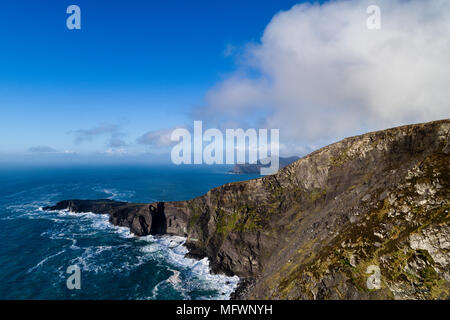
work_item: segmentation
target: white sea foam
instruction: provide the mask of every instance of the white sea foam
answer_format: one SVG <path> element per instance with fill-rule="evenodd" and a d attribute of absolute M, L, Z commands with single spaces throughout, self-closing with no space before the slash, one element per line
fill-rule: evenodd
<path fill-rule="evenodd" d="M 65 252 L 65 249 L 64 249 L 54 254 L 49 256 L 44 258 L 44 259 L 39 262 L 34 266 L 33 267 L 28 269 L 27 272 L 28 273 L 30 273 L 34 271 L 40 267 L 43 266 L 44 263 L 53 258 Z"/>
<path fill-rule="evenodd" d="M 135 191 L 127 190 L 118 190 L 114 188 L 106 188 L 98 186 L 92 188 L 94 191 L 103 193 L 110 196 L 105 197 L 107 198 L 107 199 L 119 201 L 130 201 L 130 199 L 134 197 L 135 193 Z"/>
<path fill-rule="evenodd" d="M 123 238 L 134 238 L 139 241 L 145 241 L 147 244 L 141 249 L 142 255 L 137 258 L 137 262 L 133 263 L 125 262 L 118 267 L 113 268 L 116 271 L 131 270 L 151 260 L 157 261 L 162 259 L 177 267 L 185 270 L 183 280 L 178 272 L 162 282 L 170 284 L 186 298 L 190 297 L 184 293 L 191 287 L 200 286 L 200 289 L 217 291 L 219 293 L 215 296 L 209 296 L 204 299 L 229 299 L 230 294 L 234 291 L 239 281 L 237 276 L 232 277 L 216 274 L 211 274 L 208 259 L 198 260 L 184 257 L 188 253 L 188 249 L 184 245 L 187 238 L 176 236 L 153 236 L 137 237 L 133 235 L 127 227 L 115 226 L 109 223 L 108 215 L 102 215 L 90 213 L 71 213 L 63 210 L 60 214 L 85 217 L 92 219 L 92 226 L 97 229 L 104 230 L 108 229 L 112 230 Z M 98 265 L 95 256 L 101 253 L 106 248 L 98 246 L 96 250 L 89 250 L 76 261 L 82 265 L 83 269 L 97 273 L 111 266 L 109 265 Z M 156 294 L 161 283 L 159 283 L 154 290 Z"/>
<path fill-rule="evenodd" d="M 15 213 L 15 218 L 20 217 L 32 219 L 49 219 L 61 225 L 40 235 L 59 240 L 67 240 L 70 244 L 65 245 L 64 249 L 53 255 L 46 257 L 27 271 L 32 272 L 41 267 L 48 261 L 61 254 L 68 249 L 81 251 L 70 263 L 79 265 L 83 270 L 95 273 L 110 272 L 116 272 L 120 273 L 133 270 L 139 266 L 150 261 L 158 262 L 163 261 L 174 267 L 168 269 L 173 274 L 155 286 L 149 299 L 156 299 L 161 286 L 171 286 L 186 299 L 191 299 L 190 292 L 207 291 L 216 293 L 201 298 L 208 299 L 227 299 L 237 286 L 239 277 L 230 277 L 223 275 L 211 274 L 208 259 L 197 260 L 184 257 L 188 251 L 184 245 L 186 238 L 174 236 L 156 236 L 136 237 L 130 232 L 129 228 L 111 225 L 108 214 L 96 214 L 91 212 L 83 213 L 77 213 L 66 210 L 42 211 L 43 202 L 34 202 L 23 205 L 15 204 L 7 208 Z M 114 232 L 124 239 L 132 239 L 145 242 L 141 249 L 139 254 L 117 264 L 112 263 L 110 259 L 114 254 L 124 254 L 120 250 L 121 246 L 94 246 L 82 247 L 76 243 L 78 238 L 94 237 L 98 235 L 98 231 Z M 59 270 L 60 276 L 64 276 L 64 269 Z M 80 223 L 73 223 L 72 219 L 76 219 Z M 132 247 L 131 241 L 127 246 Z"/>
<path fill-rule="evenodd" d="M 149 254 L 153 254 L 157 258 L 164 258 L 170 263 L 187 271 L 185 276 L 186 280 L 185 286 L 194 286 L 199 285 L 198 281 L 190 281 L 196 279 L 203 283 L 203 289 L 217 291 L 218 295 L 204 298 L 211 299 L 229 299 L 230 295 L 235 289 L 239 281 L 237 276 L 231 277 L 223 275 L 210 273 L 209 260 L 206 258 L 199 260 L 184 257 L 189 251 L 184 245 L 186 238 L 175 236 L 151 236 L 141 237 L 140 240 L 149 242 L 149 244 L 143 247 L 142 252 Z M 173 276 L 166 280 L 172 279 Z"/>

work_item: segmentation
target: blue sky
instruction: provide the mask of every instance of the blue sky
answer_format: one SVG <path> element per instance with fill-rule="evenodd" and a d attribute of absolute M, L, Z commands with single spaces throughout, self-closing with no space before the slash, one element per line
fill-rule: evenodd
<path fill-rule="evenodd" d="M 51 158 L 63 161 L 82 155 L 100 159 L 113 155 L 128 158 L 142 154 L 145 160 L 169 161 L 167 135 L 178 126 L 191 127 L 194 120 L 203 120 L 208 127 L 229 128 L 280 128 L 280 152 L 285 155 L 301 155 L 345 137 L 404 124 L 448 118 L 450 114 L 450 60 L 449 26 L 450 2 L 446 0 L 377 0 L 381 18 L 380 27 L 375 29 L 366 26 L 371 13 L 366 11 L 373 0 L 343 0 L 304 2 L 285 0 L 261 1 L 255 0 L 205 1 L 83 0 L 0 0 L 0 159 L 15 160 L 26 154 L 28 159 L 46 161 Z M 66 8 L 74 3 L 81 8 L 81 30 L 68 30 Z"/>
<path fill-rule="evenodd" d="M 266 26 L 278 11 L 288 9 L 298 1 L 241 1 L 143 1 L 139 0 L 115 1 L 91 0 L 55 1 L 1 0 L 0 8 L 0 154 L 22 154 L 37 146 L 47 146 L 59 151 L 74 150 L 80 153 L 101 152 L 107 149 L 107 138 L 101 137 L 78 144 L 74 144 L 74 132 L 111 124 L 119 126 L 123 139 L 132 143 L 141 135 L 148 131 L 167 128 L 191 122 L 191 110 L 203 103 L 204 95 L 212 86 L 235 68 L 236 57 L 226 54 L 227 48 L 238 48 L 259 39 Z M 66 26 L 66 7 L 71 4 L 79 5 L 82 15 L 82 30 L 68 30 Z"/>

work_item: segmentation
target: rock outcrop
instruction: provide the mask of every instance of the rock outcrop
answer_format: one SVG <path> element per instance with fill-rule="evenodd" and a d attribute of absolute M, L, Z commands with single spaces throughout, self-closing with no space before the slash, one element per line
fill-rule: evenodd
<path fill-rule="evenodd" d="M 112 223 L 129 227 L 135 235 L 158 234 L 173 234 L 187 237 L 186 244 L 192 257 L 209 257 L 213 271 L 243 277 L 243 284 L 233 297 L 249 299 L 450 299 L 450 266 L 449 201 L 450 197 L 449 150 L 450 119 L 433 122 L 399 127 L 348 138 L 318 150 L 279 170 L 277 174 L 248 181 L 231 183 L 211 190 L 205 195 L 187 201 L 146 204 L 131 204 L 106 200 L 90 201 L 76 200 L 64 201 L 46 209 L 64 209 L 108 213 Z"/>

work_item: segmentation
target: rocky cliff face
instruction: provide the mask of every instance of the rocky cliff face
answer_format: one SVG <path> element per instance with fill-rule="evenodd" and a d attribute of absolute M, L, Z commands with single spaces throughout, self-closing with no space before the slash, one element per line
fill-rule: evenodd
<path fill-rule="evenodd" d="M 213 271 L 234 274 L 246 279 L 235 298 L 258 299 L 445 299 L 450 298 L 449 167 L 449 139 L 450 119 L 434 122 L 400 127 L 349 138 L 316 151 L 280 170 L 277 174 L 243 182 L 231 183 L 211 190 L 205 195 L 188 201 L 147 204 L 130 204 L 107 201 L 66 201 L 48 209 L 67 208 L 74 211 L 89 211 L 110 214 L 111 223 L 130 227 L 136 235 L 169 233 L 188 237 L 186 243 L 192 257 L 209 257 Z"/>

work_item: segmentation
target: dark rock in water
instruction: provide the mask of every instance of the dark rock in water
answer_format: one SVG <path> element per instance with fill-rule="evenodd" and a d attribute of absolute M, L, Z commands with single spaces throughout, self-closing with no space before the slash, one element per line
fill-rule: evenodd
<path fill-rule="evenodd" d="M 166 218 L 164 208 L 164 203 L 148 204 L 134 204 L 105 199 L 99 200 L 68 200 L 62 201 L 51 207 L 46 207 L 42 210 L 62 210 L 66 209 L 72 212 L 91 212 L 99 214 L 108 214 L 110 222 L 115 225 L 129 227 L 131 232 L 139 236 L 163 234 L 167 234 Z"/>
<path fill-rule="evenodd" d="M 48 209 L 64 209 L 108 213 L 113 224 L 127 226 L 137 235 L 165 233 L 187 237 L 186 245 L 191 257 L 209 257 L 212 271 L 251 279 L 242 281 L 232 298 L 242 299 L 450 299 L 450 238 L 449 207 L 450 198 L 449 145 L 450 119 L 422 124 L 404 126 L 345 139 L 316 151 L 279 170 L 277 174 L 248 181 L 230 183 L 211 190 L 205 195 L 186 201 L 145 204 L 130 204 L 105 200 L 92 201 L 82 200 L 63 201 Z"/>
<path fill-rule="evenodd" d="M 262 167 L 269 167 L 270 165 L 271 164 L 265 165 L 264 165 L 258 160 L 259 161 L 255 164 L 235 164 L 233 168 L 230 172 L 236 174 L 260 174 L 260 171 Z M 295 156 L 291 156 L 293 157 L 280 157 L 279 160 L 279 167 L 280 169 L 290 164 L 299 159 L 299 157 Z"/>
<path fill-rule="evenodd" d="M 243 300 L 251 290 L 256 282 L 255 278 L 249 277 L 245 278 L 241 278 L 238 284 L 236 289 L 234 291 L 230 296 L 231 301 L 232 300 Z"/>
<path fill-rule="evenodd" d="M 68 210 L 72 212 L 94 212 L 100 214 L 105 214 L 110 213 L 111 209 L 119 207 L 128 204 L 125 202 L 120 202 L 108 199 L 102 199 L 98 200 L 66 200 L 59 202 L 54 206 L 44 207 L 43 210 Z"/>

